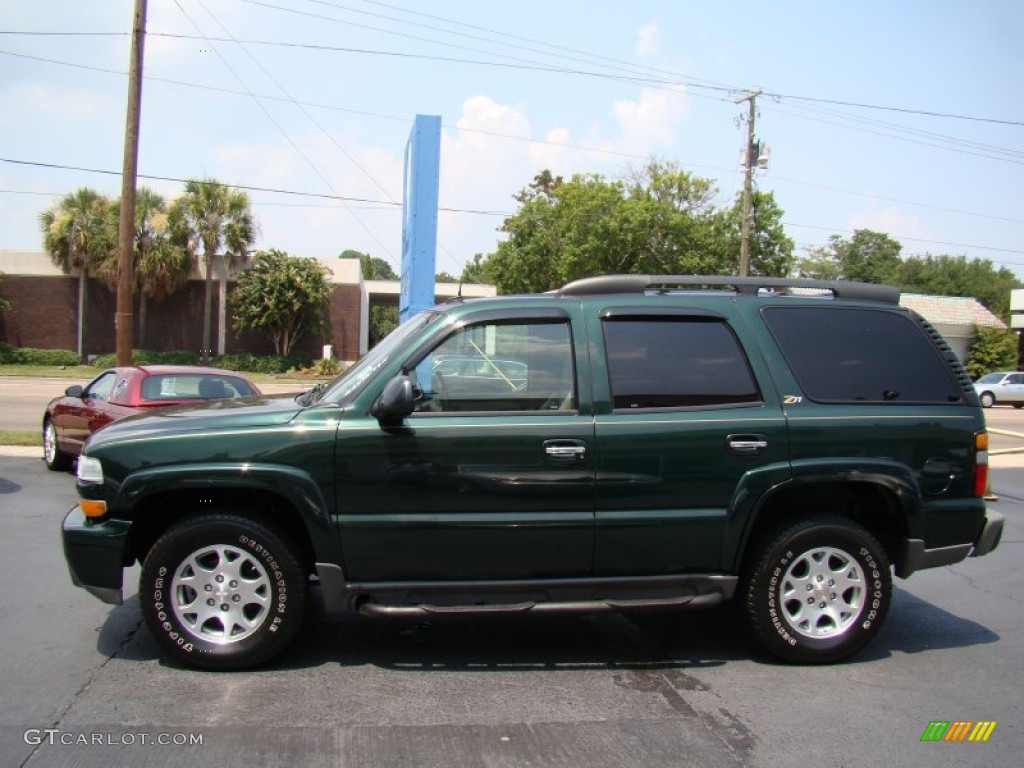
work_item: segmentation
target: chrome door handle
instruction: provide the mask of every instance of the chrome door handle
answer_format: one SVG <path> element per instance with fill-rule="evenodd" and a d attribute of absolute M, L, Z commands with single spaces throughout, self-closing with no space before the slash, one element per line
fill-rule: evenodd
<path fill-rule="evenodd" d="M 768 448 L 768 441 L 763 435 L 729 435 L 726 440 L 728 448 L 735 453 L 751 454 L 760 452 Z"/>
<path fill-rule="evenodd" d="M 578 444 L 554 441 L 550 441 L 545 443 L 544 447 L 546 455 L 554 460 L 567 461 L 581 460 L 585 457 L 586 451 L 586 446 Z"/>

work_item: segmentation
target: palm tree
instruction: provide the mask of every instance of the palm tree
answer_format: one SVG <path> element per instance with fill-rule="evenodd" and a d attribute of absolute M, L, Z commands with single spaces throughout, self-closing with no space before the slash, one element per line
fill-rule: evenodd
<path fill-rule="evenodd" d="M 221 271 L 222 289 L 219 314 L 221 326 L 225 322 L 226 310 L 223 294 L 228 273 L 246 262 L 249 250 L 255 240 L 256 224 L 251 212 L 249 198 L 244 192 L 233 189 L 212 179 L 186 181 L 184 195 L 172 203 L 168 212 L 168 218 L 174 242 L 194 256 L 201 244 L 205 271 L 205 289 L 202 346 L 203 363 L 208 362 L 211 351 L 212 282 L 215 260 L 221 259 L 225 268 Z"/>
<path fill-rule="evenodd" d="M 172 241 L 168 221 L 167 206 L 163 197 L 147 188 L 139 187 L 136 194 L 134 245 L 134 291 L 139 297 L 139 322 L 137 326 L 137 347 L 145 348 L 147 299 L 161 301 L 187 283 L 193 268 L 192 257 L 186 250 Z M 119 267 L 116 251 L 97 266 L 97 273 L 112 289 L 116 288 Z M 119 201 L 111 205 L 108 223 L 115 234 L 119 226 Z"/>
<path fill-rule="evenodd" d="M 84 336 L 86 310 L 88 273 L 91 267 L 109 255 L 111 250 L 116 250 L 116 236 L 112 241 L 110 231 L 106 224 L 110 201 L 90 188 L 82 187 L 61 199 L 59 203 L 39 215 L 44 247 L 54 264 L 66 274 L 77 273 L 79 284 L 78 293 L 77 354 L 85 359 Z"/>

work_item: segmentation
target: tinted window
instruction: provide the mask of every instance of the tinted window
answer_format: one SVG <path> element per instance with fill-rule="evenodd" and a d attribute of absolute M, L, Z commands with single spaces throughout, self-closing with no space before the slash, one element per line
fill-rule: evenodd
<path fill-rule="evenodd" d="M 718 319 L 669 317 L 647 318 L 607 318 L 603 325 L 614 409 L 627 409 L 696 406 L 755 402 L 761 399 L 744 355 L 730 328 Z"/>
<path fill-rule="evenodd" d="M 411 374 L 421 393 L 416 410 L 421 412 L 512 411 L 530 410 L 559 411 L 575 409 L 575 379 L 571 339 L 568 324 L 564 322 L 479 323 L 460 329 L 446 338 L 418 364 Z"/>
<path fill-rule="evenodd" d="M 764 310 L 766 322 L 779 344 L 805 395 L 814 400 L 827 401 L 910 402 L 955 402 L 960 400 L 960 392 L 936 349 L 913 320 L 902 313 L 864 309 L 808 307 L 771 307 Z"/>

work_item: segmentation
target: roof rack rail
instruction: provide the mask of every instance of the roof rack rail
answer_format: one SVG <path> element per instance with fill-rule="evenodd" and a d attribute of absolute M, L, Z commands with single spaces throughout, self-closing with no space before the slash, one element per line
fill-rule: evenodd
<path fill-rule="evenodd" d="M 570 282 L 557 291 L 558 295 L 571 296 L 610 294 L 634 294 L 652 292 L 666 293 L 679 290 L 730 289 L 738 295 L 767 295 L 778 294 L 795 295 L 821 293 L 829 294 L 832 298 L 863 300 L 892 304 L 899 304 L 900 291 L 892 286 L 849 281 L 819 280 L 800 278 L 681 275 L 645 275 L 624 274 L 620 275 L 607 275 L 584 278 Z"/>

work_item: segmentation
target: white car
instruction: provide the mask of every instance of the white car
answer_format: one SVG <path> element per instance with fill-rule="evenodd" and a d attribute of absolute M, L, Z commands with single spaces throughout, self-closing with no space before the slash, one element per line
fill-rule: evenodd
<path fill-rule="evenodd" d="M 982 377 L 975 382 L 974 386 L 983 407 L 987 408 L 997 404 L 1011 404 L 1017 407 L 1024 407 L 1024 372 L 993 372 Z"/>

